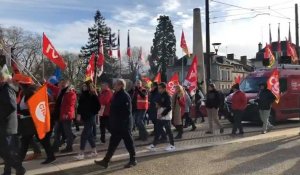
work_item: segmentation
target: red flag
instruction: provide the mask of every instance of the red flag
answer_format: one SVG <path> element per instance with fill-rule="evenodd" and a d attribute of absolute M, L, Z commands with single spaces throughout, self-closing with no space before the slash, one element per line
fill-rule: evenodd
<path fill-rule="evenodd" d="M 292 60 L 292 63 L 297 63 L 298 62 L 298 58 L 295 47 L 288 41 L 286 41 L 287 43 L 287 56 L 290 56 Z"/>
<path fill-rule="evenodd" d="M 129 31 L 128 29 L 128 33 L 127 44 L 127 55 L 130 59 L 132 55 L 130 44 L 130 40 Z"/>
<path fill-rule="evenodd" d="M 38 136 L 39 139 L 43 139 L 45 136 L 50 130 L 50 112 L 49 108 L 48 99 L 47 89 L 46 85 L 44 85 L 27 101 L 30 113 L 36 129 Z"/>
<path fill-rule="evenodd" d="M 187 56 L 188 55 L 189 57 L 189 52 L 188 47 L 186 43 L 186 42 L 183 30 L 182 29 L 181 41 L 180 46 L 183 50 L 184 54 L 185 52 Z"/>
<path fill-rule="evenodd" d="M 174 94 L 176 89 L 175 90 L 175 85 L 176 87 L 179 83 L 179 77 L 177 72 L 175 73 L 174 73 L 167 85 L 167 89 L 166 87 L 168 93 L 171 95 L 172 95 Z"/>
<path fill-rule="evenodd" d="M 279 73 L 278 69 L 274 69 L 271 76 L 269 78 L 267 82 L 268 89 L 276 96 L 276 103 L 279 103 L 280 98 L 280 94 L 279 79 Z"/>
<path fill-rule="evenodd" d="M 119 59 L 121 59 L 121 55 L 120 46 L 120 35 L 118 30 L 118 48 L 117 53 L 118 51 L 117 55 Z"/>
<path fill-rule="evenodd" d="M 239 75 L 233 79 L 235 79 L 234 82 L 235 80 L 235 84 L 240 84 L 241 82 L 241 76 Z"/>
<path fill-rule="evenodd" d="M 269 59 L 270 61 L 270 65 L 267 67 L 272 67 L 273 66 L 275 62 L 275 58 L 271 50 L 271 45 L 266 44 L 264 55 L 264 59 Z"/>
<path fill-rule="evenodd" d="M 99 48 L 98 54 L 99 52 L 99 54 L 97 62 L 97 67 L 101 68 L 103 66 L 104 62 L 104 55 L 103 46 L 103 42 L 102 38 L 100 38 L 100 42 L 99 45 L 100 43 Z"/>
<path fill-rule="evenodd" d="M 184 82 L 183 85 L 188 87 L 189 91 L 192 96 L 194 95 L 196 91 L 198 78 L 197 73 L 198 75 L 197 69 L 198 59 L 196 55 L 195 55 L 192 63 L 189 70 Z"/>
<path fill-rule="evenodd" d="M 63 70 L 67 67 L 63 59 L 58 53 L 55 49 L 51 42 L 50 41 L 44 33 L 43 34 L 43 50 L 42 50 L 44 55 L 51 61 Z"/>
<path fill-rule="evenodd" d="M 159 72 L 154 79 L 153 82 L 161 83 L 161 73 Z"/>
<path fill-rule="evenodd" d="M 95 55 L 94 52 L 91 56 L 90 61 L 89 59 L 89 63 L 86 70 L 86 82 L 87 80 L 91 80 L 93 81 L 94 76 L 95 72 L 94 74 L 95 66 Z"/>

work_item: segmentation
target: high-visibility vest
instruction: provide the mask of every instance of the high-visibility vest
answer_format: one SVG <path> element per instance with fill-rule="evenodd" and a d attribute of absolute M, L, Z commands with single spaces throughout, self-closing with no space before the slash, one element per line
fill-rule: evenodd
<path fill-rule="evenodd" d="M 142 98 L 138 93 L 137 96 L 137 109 L 146 110 L 148 109 L 149 105 L 148 99 L 148 95 L 145 96 L 145 98 Z M 143 88 L 142 90 L 144 90 Z"/>

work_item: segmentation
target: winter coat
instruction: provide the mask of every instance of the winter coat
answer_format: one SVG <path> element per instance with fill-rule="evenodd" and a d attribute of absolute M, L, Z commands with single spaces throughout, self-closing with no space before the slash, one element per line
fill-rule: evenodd
<path fill-rule="evenodd" d="M 30 114 L 27 102 L 30 98 L 34 94 L 37 89 L 34 85 L 30 85 L 25 91 L 27 92 L 21 92 L 21 99 L 17 106 L 18 106 L 18 112 L 19 116 L 18 121 L 18 133 L 23 136 L 28 136 L 36 134 L 36 131 L 32 117 Z"/>
<path fill-rule="evenodd" d="M 80 95 L 78 103 L 77 114 L 80 114 L 82 120 L 85 121 L 92 117 L 96 115 L 100 109 L 100 104 L 97 95 L 92 94 L 87 91 L 88 92 L 84 92 Z"/>
<path fill-rule="evenodd" d="M 268 89 L 264 89 L 259 92 L 258 99 L 255 101 L 258 102 L 258 106 L 260 110 L 267 110 L 271 109 L 271 106 L 274 102 L 276 98 L 274 94 Z"/>
<path fill-rule="evenodd" d="M 167 91 L 166 93 L 166 91 L 159 95 L 159 96 L 156 103 L 157 103 L 159 107 L 163 109 L 160 114 L 162 118 L 163 117 L 169 115 L 170 115 L 170 111 L 172 116 L 172 106 L 171 97 L 168 93 Z"/>
<path fill-rule="evenodd" d="M 185 90 L 185 111 L 183 112 L 189 113 L 190 111 L 191 105 L 192 107 L 192 102 L 191 98 L 187 92 Z"/>
<path fill-rule="evenodd" d="M 120 91 L 114 93 L 111 103 L 110 110 L 109 126 L 111 133 L 119 133 L 130 130 L 131 131 L 133 126 L 132 109 L 132 104 L 131 99 L 128 93 L 124 90 L 120 90 Z"/>
<path fill-rule="evenodd" d="M 245 93 L 244 93 L 241 91 L 236 91 L 232 96 L 232 104 L 231 106 L 232 110 L 237 110 L 242 111 L 246 109 L 247 105 L 247 99 Z"/>
<path fill-rule="evenodd" d="M 7 135 L 17 134 L 18 123 L 17 118 L 17 108 L 16 97 L 16 93 L 12 87 L 9 84 L 5 83 L 7 84 L 0 85 L 0 134 Z"/>
<path fill-rule="evenodd" d="M 64 94 L 61 102 L 59 114 L 58 113 L 59 120 L 63 121 L 66 120 L 73 120 L 75 117 L 76 99 L 76 94 L 74 88 L 71 86 L 70 86 L 65 89 L 60 89 L 60 88 L 49 83 L 47 83 L 47 87 L 55 94 L 58 94 L 58 97 L 61 92 L 61 91 L 65 90 L 65 94 Z"/>
<path fill-rule="evenodd" d="M 113 95 L 112 91 L 109 89 L 104 89 L 100 92 L 99 99 L 101 107 L 105 107 L 104 111 L 103 116 L 100 117 L 108 117 L 110 114 L 110 106 Z"/>
<path fill-rule="evenodd" d="M 150 103 L 148 111 L 149 116 L 151 120 L 157 118 L 157 111 L 156 104 L 158 101 L 160 97 L 160 95 L 157 88 L 152 91 L 151 92 L 149 98 L 149 103 Z"/>
<path fill-rule="evenodd" d="M 184 96 L 180 97 L 179 96 L 178 94 L 174 94 L 172 98 L 172 112 L 173 112 L 172 116 L 173 120 L 173 124 L 176 126 L 178 125 L 182 125 L 182 118 L 185 111 L 185 98 Z"/>
<path fill-rule="evenodd" d="M 207 94 L 206 101 L 206 108 L 212 109 L 210 108 L 217 108 L 215 109 L 219 108 L 220 102 L 219 92 L 216 90 L 211 90 L 213 91 L 209 91 Z"/>

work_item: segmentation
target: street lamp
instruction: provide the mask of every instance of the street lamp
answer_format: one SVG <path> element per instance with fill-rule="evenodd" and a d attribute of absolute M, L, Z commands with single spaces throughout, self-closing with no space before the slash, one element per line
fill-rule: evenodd
<path fill-rule="evenodd" d="M 219 48 L 221 44 L 222 43 L 212 43 L 213 46 L 215 50 L 217 56 Z"/>

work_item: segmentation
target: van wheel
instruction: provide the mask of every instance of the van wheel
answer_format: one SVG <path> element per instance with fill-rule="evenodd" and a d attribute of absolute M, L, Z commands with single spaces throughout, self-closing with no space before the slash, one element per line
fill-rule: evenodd
<path fill-rule="evenodd" d="M 275 111 L 271 110 L 271 112 L 270 116 L 269 121 L 272 125 L 276 125 L 276 115 Z"/>

